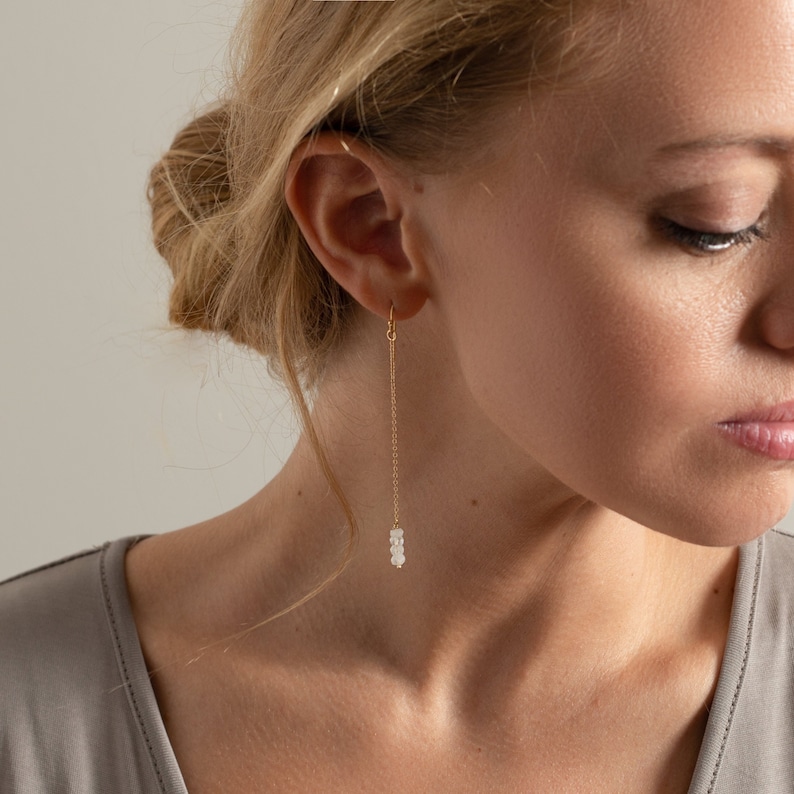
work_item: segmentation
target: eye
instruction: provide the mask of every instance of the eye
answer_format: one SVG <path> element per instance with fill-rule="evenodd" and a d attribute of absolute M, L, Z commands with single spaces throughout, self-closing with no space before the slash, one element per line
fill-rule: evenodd
<path fill-rule="evenodd" d="M 689 228 L 669 219 L 659 218 L 659 227 L 663 234 L 675 242 L 700 254 L 719 254 L 740 245 L 749 245 L 759 240 L 767 240 L 767 233 L 760 222 L 738 231 L 725 233 L 709 232 Z"/>

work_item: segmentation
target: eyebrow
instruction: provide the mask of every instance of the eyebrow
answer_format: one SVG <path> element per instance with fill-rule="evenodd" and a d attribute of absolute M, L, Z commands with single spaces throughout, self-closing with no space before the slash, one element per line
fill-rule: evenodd
<path fill-rule="evenodd" d="M 666 145 L 657 150 L 654 156 L 664 156 L 691 151 L 709 151 L 732 148 L 753 148 L 787 152 L 794 150 L 794 139 L 788 139 L 774 136 L 762 137 L 730 136 L 713 136 L 700 139 L 674 143 Z"/>

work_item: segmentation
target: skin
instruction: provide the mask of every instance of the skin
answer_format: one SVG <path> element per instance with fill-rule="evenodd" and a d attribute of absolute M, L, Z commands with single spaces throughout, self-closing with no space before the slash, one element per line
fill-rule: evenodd
<path fill-rule="evenodd" d="M 792 466 L 740 448 L 720 435 L 714 423 L 794 397 L 794 156 L 794 6 L 785 0 L 655 1 L 627 7 L 615 66 L 599 84 L 507 105 L 500 116 L 498 155 L 482 168 L 438 176 L 416 175 L 357 144 L 325 136 L 297 151 L 285 186 L 289 205 L 322 265 L 361 303 L 356 328 L 332 363 L 314 412 L 332 464 L 357 516 L 361 536 L 352 563 L 321 595 L 234 643 L 228 636 L 288 606 L 334 569 L 344 543 L 344 517 L 303 439 L 281 473 L 246 505 L 207 523 L 144 541 L 128 554 L 127 572 L 134 613 L 170 738 L 190 791 L 599 791 L 686 792 L 691 778 L 724 650 L 738 545 L 753 539 L 785 514 L 792 496 Z M 392 512 L 386 323 L 391 303 L 396 308 L 401 502 L 407 561 L 400 572 L 390 567 L 387 546 Z M 672 238 L 660 218 L 707 232 L 727 234 L 762 222 L 765 238 L 707 256 Z"/>

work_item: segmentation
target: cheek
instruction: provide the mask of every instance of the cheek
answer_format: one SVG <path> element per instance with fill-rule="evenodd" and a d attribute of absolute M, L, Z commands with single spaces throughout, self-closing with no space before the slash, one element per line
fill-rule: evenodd
<path fill-rule="evenodd" d="M 636 435 L 634 446 L 646 447 L 658 432 L 661 442 L 684 430 L 694 415 L 707 413 L 716 396 L 708 394 L 710 382 L 720 382 L 723 362 L 734 337 L 730 322 L 715 313 L 713 295 L 702 294 L 676 279 L 643 276 L 640 269 L 611 256 L 598 257 L 576 245 L 563 246 L 559 240 L 552 250 L 541 250 L 536 243 L 532 257 L 501 255 L 495 277 L 471 280 L 467 304 L 479 303 L 486 311 L 471 311 L 460 326 L 462 337 L 458 346 L 465 374 L 478 401 L 521 446 L 532 452 L 541 443 L 566 463 L 584 449 L 631 452 L 625 445 L 629 435 Z M 592 248 L 598 249 L 598 241 L 587 235 Z"/>
<path fill-rule="evenodd" d="M 740 328 L 747 308 L 735 289 L 704 266 L 662 268 L 613 249 L 609 242 L 587 234 L 581 246 L 573 236 L 566 246 L 560 238 L 546 249 L 522 240 L 491 250 L 496 262 L 491 271 L 471 269 L 459 304 L 468 307 L 455 324 L 460 364 L 475 401 L 491 421 L 543 467 L 578 494 L 647 525 L 693 542 L 720 543 L 740 532 L 760 533 L 776 519 L 787 498 L 769 501 L 769 494 L 780 491 L 780 482 L 749 480 L 746 469 L 733 471 L 713 425 L 736 410 L 741 380 Z"/>

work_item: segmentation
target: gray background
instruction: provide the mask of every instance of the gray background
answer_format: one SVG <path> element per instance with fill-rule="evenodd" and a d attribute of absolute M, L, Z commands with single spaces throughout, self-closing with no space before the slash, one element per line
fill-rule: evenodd
<path fill-rule="evenodd" d="M 254 493 L 274 474 L 291 447 L 294 424 L 280 392 L 268 380 L 261 362 L 243 352 L 167 328 L 165 304 L 169 273 L 150 243 L 145 188 L 146 173 L 192 110 L 214 96 L 226 42 L 238 3 L 143 0 L 120 4 L 77 0 L 69 3 L 7 3 L 0 14 L 2 186 L 0 218 L 3 262 L 0 295 L 0 495 L 2 502 L 0 578 L 110 538 L 173 529 L 225 511 Z"/>
<path fill-rule="evenodd" d="M 7 3 L 0 14 L 2 186 L 0 221 L 3 263 L 0 296 L 0 492 L 3 522 L 0 549 L 0 578 L 113 537 L 171 530 L 224 511 L 244 500 L 275 474 L 293 444 L 295 425 L 283 398 L 255 357 L 208 339 L 167 328 L 165 309 L 168 273 L 150 245 L 144 188 L 147 171 L 192 109 L 215 97 L 225 44 L 237 11 L 238 2 L 211 3 L 182 0 L 139 0 L 124 4 L 77 0 L 70 3 Z"/>

